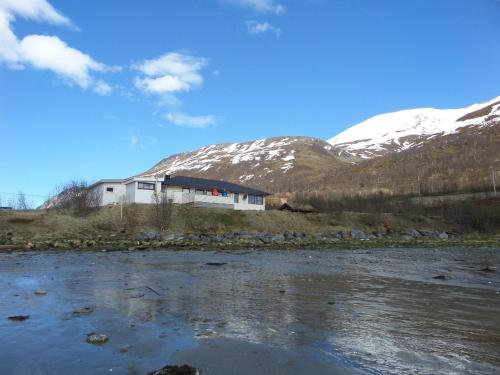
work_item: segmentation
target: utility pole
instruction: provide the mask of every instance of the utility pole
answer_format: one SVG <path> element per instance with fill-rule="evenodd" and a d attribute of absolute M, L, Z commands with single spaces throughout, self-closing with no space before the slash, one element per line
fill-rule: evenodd
<path fill-rule="evenodd" d="M 497 194 L 496 187 L 496 168 L 492 167 L 490 167 L 492 178 L 493 190 L 495 198 Z"/>

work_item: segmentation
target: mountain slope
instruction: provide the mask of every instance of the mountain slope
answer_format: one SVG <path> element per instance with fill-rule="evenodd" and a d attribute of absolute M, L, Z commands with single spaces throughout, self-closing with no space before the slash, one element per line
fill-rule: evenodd
<path fill-rule="evenodd" d="M 374 158 L 393 152 L 400 152 L 421 145 L 435 137 L 455 133 L 461 128 L 469 126 L 482 126 L 500 116 L 500 96 L 488 102 L 474 105 L 465 108 L 444 110 L 429 108 L 406 110 L 379 115 L 371 118 L 350 128 L 327 141 L 334 147 L 339 156 L 355 161 Z"/>
<path fill-rule="evenodd" d="M 283 192 L 304 189 L 317 184 L 322 184 L 332 170 L 344 164 L 333 151 L 333 147 L 324 141 L 318 139 L 306 137 L 275 137 L 248 142 L 217 144 L 204 147 L 195 151 L 177 154 L 164 159 L 150 169 L 138 176 L 162 176 L 166 174 L 221 179 L 237 183 L 242 183 L 272 192 Z"/>

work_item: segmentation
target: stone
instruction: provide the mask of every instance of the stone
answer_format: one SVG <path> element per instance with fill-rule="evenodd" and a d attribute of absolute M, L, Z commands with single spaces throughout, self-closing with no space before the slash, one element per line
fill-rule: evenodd
<path fill-rule="evenodd" d="M 160 232 L 156 230 L 147 230 L 149 231 L 144 231 L 138 234 L 133 238 L 140 241 L 158 240 L 162 238 Z"/>
<path fill-rule="evenodd" d="M 416 238 L 421 237 L 421 233 L 418 231 L 414 229 L 412 229 L 408 230 L 405 234 L 406 234 L 414 238 Z"/>
<path fill-rule="evenodd" d="M 47 291 L 46 291 L 42 289 L 38 289 L 34 291 L 34 294 L 39 296 L 43 296 L 47 295 Z"/>
<path fill-rule="evenodd" d="M 84 306 L 86 307 L 79 308 L 74 310 L 73 313 L 76 315 L 84 315 L 92 313 L 94 310 L 94 306 Z"/>
<path fill-rule="evenodd" d="M 153 371 L 147 374 L 150 375 L 199 375 L 200 371 L 194 367 L 188 366 L 189 365 L 185 365 L 181 366 L 166 366 L 158 370 Z"/>
<path fill-rule="evenodd" d="M 412 236 L 408 234 L 405 234 L 400 237 L 403 240 L 412 240 L 416 239 Z"/>
<path fill-rule="evenodd" d="M 427 237 L 432 237 L 436 236 L 436 233 L 432 231 L 428 230 L 421 230 L 423 229 L 419 230 L 419 232 L 422 236 Z"/>
<path fill-rule="evenodd" d="M 272 235 L 271 240 L 273 242 L 281 242 L 285 240 L 285 236 L 282 234 L 277 234 L 273 236 Z"/>
<path fill-rule="evenodd" d="M 103 334 L 101 334 L 91 333 L 87 335 L 87 337 L 86 341 L 91 344 L 97 345 L 106 343 L 108 340 L 108 336 Z"/>
<path fill-rule="evenodd" d="M 222 266 L 228 264 L 224 262 L 208 262 L 204 264 L 207 264 L 205 265 L 212 266 Z"/>
<path fill-rule="evenodd" d="M 10 316 L 6 319 L 13 321 L 23 321 L 29 319 L 29 315 L 16 315 L 14 316 Z"/>
<path fill-rule="evenodd" d="M 445 232 L 441 232 L 443 233 L 439 233 L 438 238 L 444 240 L 445 240 L 449 239 L 449 235 Z"/>
<path fill-rule="evenodd" d="M 367 236 L 364 231 L 357 229 L 353 229 L 350 234 L 351 238 L 359 240 L 363 239 L 367 239 Z"/>
<path fill-rule="evenodd" d="M 434 276 L 433 278 L 439 280 L 447 280 L 451 277 L 444 275 L 436 275 L 438 276 Z"/>

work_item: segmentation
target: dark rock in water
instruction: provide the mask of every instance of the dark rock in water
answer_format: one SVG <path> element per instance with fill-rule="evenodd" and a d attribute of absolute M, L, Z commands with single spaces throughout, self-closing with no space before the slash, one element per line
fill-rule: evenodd
<path fill-rule="evenodd" d="M 439 280 L 447 280 L 451 277 L 444 275 L 436 275 L 438 276 L 434 276 L 433 278 Z"/>
<path fill-rule="evenodd" d="M 92 313 L 94 310 L 94 306 L 84 306 L 86 307 L 79 308 L 74 310 L 73 313 L 77 315 L 83 315 Z"/>
<path fill-rule="evenodd" d="M 485 272 L 496 272 L 496 267 L 494 267 L 486 266 L 486 267 L 480 270 L 480 271 Z"/>
<path fill-rule="evenodd" d="M 287 292 L 284 290 L 279 290 L 279 293 L 283 294 Z"/>
<path fill-rule="evenodd" d="M 351 238 L 356 239 L 367 239 L 367 236 L 364 232 L 364 231 L 357 229 L 353 229 L 350 234 Z"/>
<path fill-rule="evenodd" d="M 206 265 L 211 266 L 222 266 L 228 264 L 224 262 L 207 262 Z"/>
<path fill-rule="evenodd" d="M 46 291 L 42 289 L 38 289 L 36 290 L 35 290 L 34 294 L 40 296 L 42 296 L 47 295 L 47 291 Z"/>
<path fill-rule="evenodd" d="M 10 316 L 6 319 L 8 319 L 12 321 L 23 321 L 29 319 L 29 315 L 18 315 L 14 316 Z"/>
<path fill-rule="evenodd" d="M 91 333 L 87 335 L 87 339 L 86 340 L 88 343 L 97 345 L 98 344 L 102 344 L 108 341 L 108 337 L 106 335 L 102 334 L 99 334 Z"/>
<path fill-rule="evenodd" d="M 198 375 L 200 374 L 199 370 L 194 367 L 186 365 L 182 365 L 184 366 L 165 366 L 164 368 L 150 372 L 148 375 Z"/>
<path fill-rule="evenodd" d="M 333 305 L 336 303 L 334 301 L 330 301 L 329 300 L 328 305 Z"/>

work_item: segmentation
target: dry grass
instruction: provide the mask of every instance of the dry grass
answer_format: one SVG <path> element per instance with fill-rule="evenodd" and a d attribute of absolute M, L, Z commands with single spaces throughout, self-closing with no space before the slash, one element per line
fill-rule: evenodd
<path fill-rule="evenodd" d="M 171 226 L 167 232 L 174 233 L 223 233 L 245 231 L 256 233 L 266 232 L 271 233 L 282 233 L 286 231 L 299 231 L 307 234 L 324 233 L 334 231 L 348 231 L 355 227 L 370 232 L 381 232 L 400 231 L 410 228 L 438 229 L 442 224 L 431 219 L 415 215 L 382 214 L 347 212 L 309 214 L 286 212 L 274 210 L 260 212 L 256 211 L 236 211 L 217 209 L 203 209 L 184 206 L 174 206 Z M 152 229 L 149 218 L 150 205 L 133 205 L 125 208 L 123 220 L 120 216 L 120 207 L 103 208 L 84 218 L 70 215 L 60 211 L 26 211 L 0 212 L 0 237 L 10 232 L 17 238 L 28 240 L 44 241 L 58 239 L 62 240 L 106 238 L 129 239 L 139 232 Z"/>

